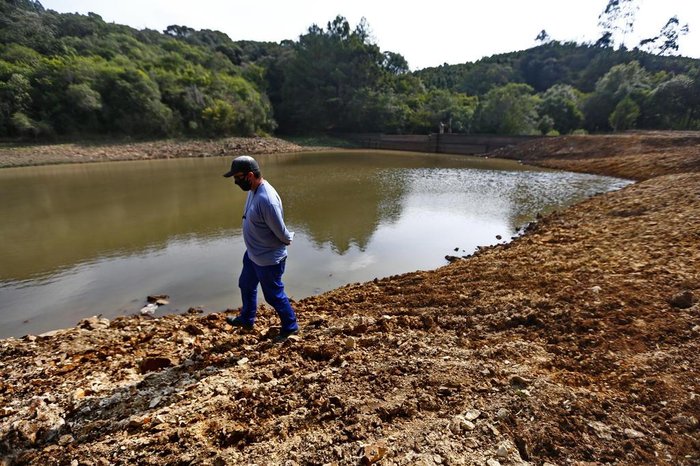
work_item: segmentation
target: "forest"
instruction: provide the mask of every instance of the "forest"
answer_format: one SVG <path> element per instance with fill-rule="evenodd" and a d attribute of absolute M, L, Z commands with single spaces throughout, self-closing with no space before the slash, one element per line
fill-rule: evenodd
<path fill-rule="evenodd" d="M 604 33 L 595 44 L 553 41 L 543 30 L 537 38 L 539 45 L 527 50 L 492 56 L 470 63 L 440 66 L 411 72 L 406 60 L 399 52 L 383 51 L 372 41 L 366 20 L 354 26 L 339 15 L 324 26 L 312 25 L 298 39 L 273 42 L 233 41 L 223 32 L 172 25 L 162 32 L 105 22 L 98 14 L 64 14 L 45 9 L 38 0 L 0 0 L 0 137 L 4 140 L 73 139 L 97 136 L 149 138 L 366 133 L 423 134 L 443 129 L 454 133 L 545 134 L 595 133 L 636 129 L 700 130 L 700 67 L 697 59 L 671 56 L 688 27 L 672 17 L 656 37 L 646 39 L 632 49 L 613 42 L 616 21 L 633 0 L 611 0 L 601 17 Z"/>

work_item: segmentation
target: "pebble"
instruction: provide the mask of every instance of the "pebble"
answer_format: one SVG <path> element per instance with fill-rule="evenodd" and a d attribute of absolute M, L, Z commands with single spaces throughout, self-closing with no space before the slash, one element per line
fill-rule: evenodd
<path fill-rule="evenodd" d="M 504 459 L 508 457 L 509 453 L 508 447 L 504 444 L 500 444 L 498 448 L 496 454 L 499 458 Z"/>
<path fill-rule="evenodd" d="M 497 411 L 496 418 L 502 421 L 507 420 L 510 414 L 508 410 L 504 408 L 501 408 Z"/>
<path fill-rule="evenodd" d="M 464 416 L 466 420 L 471 421 L 476 420 L 482 414 L 480 410 L 474 409 L 470 409 L 465 412 Z"/>

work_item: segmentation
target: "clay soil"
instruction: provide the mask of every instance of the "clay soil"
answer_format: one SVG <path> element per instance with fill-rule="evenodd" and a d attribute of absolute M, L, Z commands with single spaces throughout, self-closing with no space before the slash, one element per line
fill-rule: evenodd
<path fill-rule="evenodd" d="M 628 177 L 639 182 L 543 217 L 512 242 L 488 248 L 433 271 L 409 273 L 344 287 L 294 303 L 303 332 L 282 344 L 272 343 L 279 323 L 271 308 L 263 306 L 255 330 L 246 334 L 224 323 L 235 310 L 148 318 L 86 319 L 73 329 L 0 341 L 0 452 L 6 464 L 105 465 L 109 464 L 410 465 L 700 465 L 700 136 L 696 133 L 640 133 L 617 136 L 586 136 L 543 139 L 493 154 L 548 166 Z"/>

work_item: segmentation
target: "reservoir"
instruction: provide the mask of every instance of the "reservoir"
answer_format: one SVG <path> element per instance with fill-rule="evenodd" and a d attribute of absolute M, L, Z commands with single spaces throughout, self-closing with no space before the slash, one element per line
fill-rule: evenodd
<path fill-rule="evenodd" d="M 241 235 L 241 218 L 246 194 L 222 174 L 228 171 L 232 157 L 83 164 L 0 169 L 0 338 L 43 332 L 74 325 L 82 318 L 99 314 L 108 318 L 139 313 L 149 295 L 167 294 L 171 303 L 157 309 L 155 316 L 184 312 L 195 306 L 209 312 L 240 307 L 237 280 L 245 247 Z M 265 155 L 256 156 L 265 179 L 274 186 L 282 198 L 287 226 L 294 233 L 284 280 L 289 297 L 296 300 L 344 285 L 411 271 L 433 269 L 447 264 L 445 256 L 467 256 L 479 247 L 506 242 L 537 215 L 578 202 L 597 193 L 620 189 L 628 180 L 527 167 L 512 161 L 461 156 L 380 151 L 340 151 Z"/>

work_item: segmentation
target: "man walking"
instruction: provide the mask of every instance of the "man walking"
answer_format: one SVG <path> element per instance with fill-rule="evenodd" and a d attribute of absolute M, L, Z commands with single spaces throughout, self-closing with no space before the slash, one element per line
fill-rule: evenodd
<path fill-rule="evenodd" d="M 266 301 L 275 309 L 281 320 L 281 330 L 275 340 L 280 342 L 285 340 L 291 335 L 298 333 L 298 325 L 295 313 L 284 290 L 282 279 L 287 257 L 287 247 L 292 241 L 294 234 L 287 229 L 283 219 L 283 211 L 281 199 L 273 186 L 263 179 L 258 163 L 251 156 L 240 156 L 233 160 L 230 171 L 222 176 L 229 178 L 233 176 L 235 184 L 248 193 L 243 213 L 243 234 L 246 250 L 243 259 L 243 267 L 239 280 L 243 304 L 239 316 L 226 318 L 231 326 L 252 330 L 255 321 L 257 309 L 257 288 L 259 283 Z"/>

